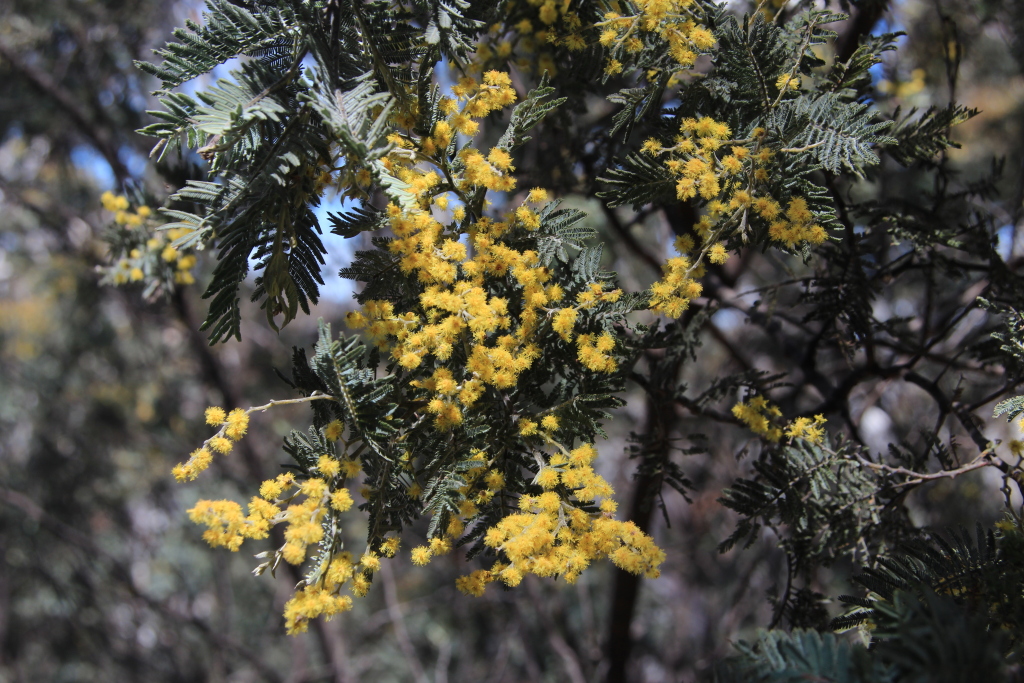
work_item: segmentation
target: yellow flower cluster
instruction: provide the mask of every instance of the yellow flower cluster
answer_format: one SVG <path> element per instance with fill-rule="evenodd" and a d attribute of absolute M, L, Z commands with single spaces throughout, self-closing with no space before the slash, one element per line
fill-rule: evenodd
<path fill-rule="evenodd" d="M 485 153 L 468 146 L 456 156 L 453 172 L 443 166 L 454 133 L 475 134 L 477 115 L 504 101 L 505 95 L 492 97 L 481 110 L 473 104 L 480 93 L 475 79 L 463 78 L 452 90 L 457 99 L 441 103 L 449 118 L 436 123 L 428 137 L 418 141 L 408 136 L 399 142 L 437 161 L 438 170 L 408 165 L 396 172 L 418 197 L 414 209 L 390 205 L 387 212 L 394 239 L 388 244 L 402 272 L 424 284 L 415 309 L 400 312 L 388 301 L 367 301 L 362 309 L 346 316 L 349 327 L 365 330 L 373 343 L 390 353 L 399 366 L 419 375 L 409 385 L 426 392 L 425 409 L 439 430 L 456 426 L 487 389 L 509 390 L 542 354 L 535 336 L 548 324 L 567 344 L 575 341 L 579 363 L 595 372 L 615 372 L 615 338 L 609 333 L 575 335 L 580 312 L 620 298 L 623 292 L 592 282 L 568 302 L 566 292 L 539 263 L 538 252 L 513 246 L 507 238 L 540 228 L 540 213 L 549 196 L 543 189 L 533 189 L 524 203 L 498 220 L 486 217 L 467 220 L 465 201 L 483 190 L 513 190 L 513 159 L 506 149 L 494 148 Z M 486 532 L 490 544 L 512 562 L 494 570 L 476 572 L 459 580 L 460 589 L 477 595 L 488 581 L 499 579 L 513 586 L 524 573 L 561 574 L 572 580 L 596 557 L 610 557 L 623 568 L 654 575 L 662 552 L 634 526 L 607 517 L 616 509 L 613 500 L 604 500 L 596 517 L 579 509 L 579 504 L 610 496 L 614 492 L 590 465 L 597 451 L 589 444 L 569 452 L 552 440 L 560 425 L 557 414 L 519 418 L 519 435 L 559 447 L 538 469 L 534 483 L 546 493 L 520 498 L 521 513 L 510 515 Z M 467 482 L 458 492 L 464 497 L 457 514 L 450 515 L 443 533 L 411 551 L 413 564 L 425 565 L 434 557 L 448 553 L 478 514 L 478 506 L 488 503 L 505 485 L 505 478 L 482 451 L 470 456 L 478 464 L 463 474 Z M 508 88 L 508 77 L 494 72 L 484 75 L 484 87 Z M 465 366 L 448 364 L 456 347 L 464 351 Z M 527 541 L 546 528 L 552 540 L 532 545 Z M 450 211 L 454 222 L 446 227 L 435 214 Z M 515 299 L 493 293 L 512 285 Z M 455 194 L 464 205 L 449 207 L 449 193 Z M 398 168 L 402 157 L 396 154 L 392 168 Z"/>
<path fill-rule="evenodd" d="M 782 417 L 782 412 L 777 406 L 773 406 L 762 396 L 753 396 L 747 403 L 739 402 L 732 409 L 733 414 L 753 431 L 771 442 L 778 442 L 784 434 L 788 439 L 799 439 L 818 444 L 823 442 L 825 435 L 824 425 L 827 419 L 821 414 L 812 417 L 800 417 L 795 419 L 786 426 L 785 430 L 778 425 L 777 420 Z"/>
<path fill-rule="evenodd" d="M 508 515 L 485 533 L 485 544 L 503 554 L 508 561 L 499 561 L 489 570 L 479 570 L 458 579 L 457 586 L 462 592 L 477 596 L 482 594 L 487 584 L 499 580 L 511 587 L 518 585 L 527 573 L 545 577 L 559 575 L 571 583 L 596 559 L 609 558 L 618 566 L 630 572 L 656 577 L 665 554 L 635 524 L 611 519 L 616 503 L 606 498 L 600 503 L 600 513 L 590 514 L 580 509 L 572 500 L 587 503 L 612 495 L 611 486 L 591 468 L 598 451 L 589 443 L 569 452 L 548 438 L 559 450 L 536 475 L 535 482 L 546 491 L 536 496 L 524 495 L 519 500 L 520 512 Z M 431 553 L 427 547 L 413 550 L 413 563 L 425 564 Z M 568 498 L 556 491 L 560 487 L 571 492 Z"/>
<path fill-rule="evenodd" d="M 577 307 L 556 307 L 566 295 L 547 269 L 538 267 L 538 254 L 531 250 L 518 251 L 501 239 L 514 225 L 535 230 L 537 213 L 525 205 L 498 222 L 484 217 L 468 228 L 473 257 L 468 257 L 465 245 L 446 235 L 443 226 L 425 210 L 402 212 L 396 205 L 390 205 L 391 225 L 396 237 L 389 247 L 400 256 L 400 269 L 427 284 L 416 311 L 397 313 L 388 301 L 368 301 L 360 311 L 350 313 L 346 319 L 350 328 L 366 329 L 372 341 L 383 349 L 388 349 L 401 367 L 413 371 L 430 357 L 447 362 L 456 344 L 465 347 L 468 359 L 463 369 L 438 368 L 431 378 L 413 381 L 413 385 L 435 394 L 427 409 L 436 416 L 437 427 L 448 428 L 462 422 L 462 409 L 472 406 L 489 385 L 501 390 L 514 387 L 520 374 L 531 367 L 542 351 L 533 340 L 542 324 L 550 318 L 553 329 L 566 341 L 571 341 L 579 308 L 591 308 L 601 301 L 615 301 L 622 295 L 620 290 L 605 291 L 599 282 L 577 295 Z M 613 372 L 617 366 L 609 354 L 615 342 L 607 333 L 596 338 L 585 334 L 577 339 L 580 361 L 594 371 Z M 514 315 L 507 299 L 487 293 L 490 281 L 510 279 L 521 291 Z"/>
<path fill-rule="evenodd" d="M 774 240 L 785 243 L 790 248 L 804 241 L 814 244 L 821 244 L 827 237 L 827 233 L 823 227 L 813 222 L 814 216 L 808 207 L 805 198 L 795 197 L 790 202 L 785 215 L 788 220 L 782 219 L 772 222 L 770 227 L 769 234 Z"/>
<path fill-rule="evenodd" d="M 575 307 L 559 307 L 566 294 L 547 269 L 540 267 L 537 251 L 512 248 L 504 238 L 514 227 L 532 231 L 540 228 L 539 205 L 548 202 L 547 191 L 537 188 L 530 192 L 525 203 L 499 220 L 482 217 L 467 226 L 464 206 L 453 209 L 454 223 L 446 228 L 431 212 L 449 210 L 448 192 L 434 192 L 441 179 L 438 171 L 406 167 L 400 177 L 419 191 L 417 208 L 404 210 L 395 203 L 388 207 L 390 227 L 396 238 L 389 243 L 403 273 L 415 277 L 426 286 L 414 311 L 397 312 L 389 301 L 367 301 L 361 311 L 350 312 L 345 321 L 353 329 L 366 329 L 371 341 L 391 355 L 405 370 L 415 370 L 432 357 L 445 363 L 457 345 L 465 349 L 468 358 L 464 368 L 439 368 L 429 377 L 411 381 L 413 386 L 430 392 L 427 409 L 439 429 L 448 429 L 463 422 L 463 410 L 472 406 L 489 386 L 506 390 L 516 385 L 519 375 L 532 366 L 542 352 L 533 339 L 547 320 L 564 340 L 571 341 L 579 309 L 589 309 L 603 301 L 616 301 L 621 295 L 621 290 L 606 291 L 599 282 L 578 294 Z M 430 137 L 418 142 L 422 150 L 440 154 L 450 142 L 451 131 L 475 132 L 473 119 L 515 99 L 507 73 L 488 72 L 479 86 L 473 78 L 463 78 L 452 91 L 465 105 L 460 111 L 454 99 L 449 119 L 436 123 Z M 506 149 L 492 148 L 487 155 L 469 146 L 458 153 L 463 169 L 447 187 L 462 198 L 481 189 L 507 191 L 514 188 L 512 159 Z M 612 372 L 618 367 L 609 354 L 615 342 L 608 334 L 594 339 L 587 335 L 577 340 L 581 362 L 595 371 Z M 493 282 L 512 283 L 520 291 L 515 302 L 488 293 Z M 472 257 L 462 239 L 465 230 Z"/>
<path fill-rule="evenodd" d="M 701 295 L 703 286 L 691 276 L 696 275 L 694 266 L 686 256 L 678 256 L 668 260 L 663 266 L 664 276 L 651 286 L 650 310 L 670 317 L 677 318 L 687 309 L 691 300 Z"/>
<path fill-rule="evenodd" d="M 324 533 L 322 523 L 325 517 L 333 512 L 343 513 L 349 510 L 354 502 L 345 482 L 360 471 L 358 461 L 348 460 L 340 461 L 324 453 L 316 464 L 319 477 L 311 477 L 299 482 L 291 472 L 263 482 L 260 488 L 260 494 L 264 500 L 282 503 L 292 502 L 273 523 L 286 522 L 285 543 L 279 550 L 282 559 L 291 564 L 298 565 L 305 561 L 307 546 L 321 542 Z M 295 502 L 300 496 L 304 496 L 303 502 Z"/>
<path fill-rule="evenodd" d="M 519 206 L 499 218 L 483 216 L 486 192 L 515 190 L 514 161 L 507 148 L 482 150 L 469 146 L 453 153 L 455 135 L 475 136 L 480 118 L 516 100 L 509 75 L 492 70 L 477 80 L 467 76 L 452 87 L 452 97 L 440 101 L 445 116 L 422 138 L 408 131 L 391 135 L 392 150 L 383 161 L 389 172 L 404 182 L 414 201 L 388 206 L 388 223 L 394 238 L 387 246 L 402 274 L 420 284 L 418 300 L 405 312 L 389 301 L 370 300 L 345 319 L 410 373 L 409 383 L 436 430 L 454 429 L 485 392 L 510 390 L 543 354 L 539 335 L 549 330 L 576 348 L 579 363 L 594 372 L 616 372 L 616 339 L 608 332 L 576 334 L 581 312 L 619 300 L 623 293 L 597 281 L 567 293 L 542 264 L 538 252 L 523 245 L 523 236 L 539 229 L 549 193 L 536 187 Z M 557 448 L 553 456 L 539 453 L 534 484 L 543 494 L 520 497 L 520 509 L 485 532 L 488 544 L 503 555 L 503 565 L 460 579 L 459 588 L 475 594 L 483 583 L 499 579 L 512 586 L 526 573 L 575 579 L 592 560 L 606 557 L 627 570 L 654 576 L 664 554 L 634 524 L 613 520 L 612 487 L 591 466 L 597 451 L 590 443 L 570 451 L 554 441 L 561 427 L 557 408 L 533 416 L 517 416 L 520 436 L 534 446 Z M 343 423 L 336 421 L 323 426 L 323 438 L 330 446 L 300 478 L 288 472 L 263 483 L 246 516 L 238 504 L 227 501 L 202 501 L 192 511 L 193 520 L 208 527 L 205 536 L 210 543 L 236 550 L 245 538 L 264 538 L 272 525 L 285 522 L 284 542 L 256 572 L 284 562 L 302 564 L 311 545 L 326 545 L 325 532 L 354 504 L 347 481 L 361 472 L 358 459 L 335 456 L 339 446 L 349 453 Z M 328 553 L 284 608 L 289 633 L 304 631 L 310 619 L 350 609 L 352 601 L 339 593 L 345 586 L 355 596 L 364 595 L 383 558 L 396 555 L 399 539 L 390 537 L 355 560 L 346 553 Z M 447 517 L 440 534 L 410 552 L 413 563 L 420 566 L 450 551 L 481 512 L 507 486 L 500 461 L 479 450 L 472 453 L 457 511 Z M 193 479 L 209 464 L 213 452 L 227 453 L 246 430 L 248 411 L 209 408 L 206 421 L 221 429 L 173 473 L 178 480 Z M 413 474 L 406 493 L 415 500 L 423 491 Z M 400 456 L 402 470 L 414 473 L 411 453 Z M 596 512 L 581 510 L 602 498 Z M 363 494 L 369 501 L 375 493 L 364 486 Z"/>
<path fill-rule="evenodd" d="M 768 166 L 775 155 L 765 144 L 765 130 L 756 127 L 747 139 L 731 139 L 732 133 L 728 125 L 708 117 L 684 119 L 672 146 L 666 147 L 656 139 L 649 139 L 642 144 L 642 152 L 655 157 L 664 157 L 663 163 L 676 179 L 676 196 L 683 201 L 699 199 L 706 203 L 707 211 L 693 228 L 702 246 L 696 250 L 694 238 L 688 235 L 678 238 L 675 245 L 680 255 L 669 260 L 663 267 L 664 275 L 651 289 L 651 310 L 677 318 L 703 290 L 696 280 L 703 274 L 705 260 L 719 264 L 729 259 L 724 241 L 738 232 L 743 234 L 751 220 L 756 217 L 769 224 L 769 237 L 791 248 L 803 242 L 819 244 L 827 238 L 827 232 L 813 221 L 815 216 L 802 197 L 792 197 L 785 214 L 777 201 L 762 189 L 769 179 Z"/>
<path fill-rule="evenodd" d="M 638 11 L 637 15 L 624 15 L 610 11 L 597 26 L 602 30 L 599 42 L 614 53 L 637 54 L 645 49 L 644 34 L 655 34 L 667 44 L 668 51 L 680 70 L 691 68 L 700 53 L 706 52 L 714 46 L 715 40 L 712 32 L 697 21 L 691 8 L 695 4 L 693 0 L 635 0 L 634 4 Z M 617 59 L 611 58 L 606 65 L 605 72 L 611 75 L 621 72 L 623 66 Z"/>
<path fill-rule="evenodd" d="M 732 414 L 745 424 L 754 432 L 762 436 L 769 441 L 777 442 L 782 438 L 783 430 L 772 421 L 782 416 L 781 410 L 777 406 L 773 406 L 762 396 L 758 395 L 753 397 L 747 403 L 741 402 L 732 407 Z"/>
<path fill-rule="evenodd" d="M 258 497 L 254 497 L 250 503 L 248 516 L 243 515 L 241 506 L 236 502 L 225 500 L 216 501 L 200 500 L 188 513 L 190 518 L 195 524 L 205 524 L 208 528 L 202 536 L 212 547 L 225 547 L 232 551 L 237 551 L 245 538 L 262 539 L 268 537 L 271 520 L 280 512 L 279 508 Z"/>
<path fill-rule="evenodd" d="M 730 185 L 728 179 L 744 170 L 750 151 L 747 147 L 734 145 L 729 148 L 730 153 L 719 159 L 716 153 L 729 143 L 732 133 L 728 125 L 707 117 L 699 119 L 685 118 L 682 123 L 674 147 L 664 148 L 655 140 L 647 140 L 642 148 L 645 153 L 671 153 L 664 165 L 678 178 L 676 185 L 676 195 L 681 200 L 686 200 L 700 195 L 704 200 L 711 200 L 719 197 L 723 191 L 723 185 Z"/>
<path fill-rule="evenodd" d="M 189 233 L 188 229 L 176 228 L 165 231 L 147 230 L 146 219 L 153 215 L 151 209 L 145 205 L 140 206 L 133 212 L 129 210 L 130 205 L 127 198 L 107 191 L 100 196 L 102 207 L 114 214 L 115 223 L 131 231 L 138 246 L 132 249 L 110 269 L 110 277 L 115 285 L 143 281 L 147 272 L 155 272 L 161 264 L 174 265 L 174 283 L 184 285 L 194 284 L 195 280 L 192 270 L 196 264 L 196 258 L 193 254 L 181 255 L 171 244 Z"/>
<path fill-rule="evenodd" d="M 351 610 L 353 605 L 351 597 L 337 594 L 325 587 L 319 586 L 305 586 L 293 595 L 293 597 L 285 604 L 284 613 L 286 632 L 291 635 L 307 631 L 309 621 L 323 615 L 328 619 L 336 614 Z"/>
<path fill-rule="evenodd" d="M 445 151 L 452 139 L 453 131 L 472 137 L 479 131 L 479 123 L 475 120 L 485 117 L 491 113 L 513 104 L 517 98 L 515 91 L 511 86 L 510 76 L 506 73 L 493 70 L 483 74 L 481 82 L 471 76 L 462 77 L 451 89 L 454 98 L 442 98 L 441 108 L 448 117 L 436 123 L 431 135 L 421 141 L 421 151 L 428 156 L 432 156 L 438 151 Z M 508 170 L 511 160 L 505 152 L 492 150 L 492 161 L 503 170 Z"/>
<path fill-rule="evenodd" d="M 203 445 L 191 453 L 189 459 L 184 463 L 179 464 L 173 468 L 172 473 L 177 481 L 195 480 L 201 472 L 208 468 L 212 460 L 212 450 L 225 455 L 232 450 L 234 441 L 238 441 L 247 431 L 249 419 L 248 411 L 238 408 L 233 409 L 229 414 L 219 407 L 210 407 L 204 412 L 207 424 L 220 427 L 217 433 L 205 441 Z"/>
<path fill-rule="evenodd" d="M 142 225 L 145 219 L 151 215 L 151 211 L 149 207 L 144 205 L 139 207 L 135 212 L 129 211 L 130 205 L 126 196 L 118 196 L 109 191 L 105 191 L 100 198 L 103 208 L 110 212 L 114 213 L 115 222 L 119 225 L 123 225 L 129 228 L 137 227 Z"/>
<path fill-rule="evenodd" d="M 795 418 L 786 429 L 786 437 L 792 439 L 802 439 L 815 444 L 820 444 L 824 441 L 825 433 L 823 426 L 826 421 L 824 415 L 818 414 L 812 418 L 804 417 Z"/>
<path fill-rule="evenodd" d="M 286 511 L 288 526 L 285 533 L 285 543 L 281 550 L 282 558 L 290 564 L 298 565 L 304 562 L 308 545 L 319 543 L 323 537 L 322 521 L 329 511 L 327 506 L 329 489 L 327 482 L 318 478 L 311 478 L 302 482 L 298 490 L 306 496 L 302 503 L 289 505 Z"/>
<path fill-rule="evenodd" d="M 605 332 L 600 335 L 592 335 L 588 334 L 580 335 L 577 340 L 578 350 L 578 358 L 583 365 L 592 371 L 612 373 L 617 369 L 617 362 L 608 354 L 614 349 L 615 340 L 609 333 Z"/>
<path fill-rule="evenodd" d="M 237 551 L 246 538 L 263 539 L 268 537 L 270 527 L 285 522 L 284 543 L 254 572 L 259 574 L 283 560 L 296 566 L 305 562 L 308 548 L 324 540 L 324 525 L 328 518 L 348 511 L 355 504 L 346 483 L 362 471 L 359 461 L 352 458 L 336 458 L 333 453 L 324 453 L 318 459 L 312 475 L 300 480 L 290 471 L 263 482 L 258 497 L 252 497 L 246 516 L 239 504 L 228 500 L 201 500 L 188 512 L 192 521 L 208 527 L 202 536 L 212 546 Z M 330 553 L 286 604 L 284 614 L 287 631 L 292 634 L 305 631 L 309 620 L 321 616 L 330 616 L 352 608 L 351 597 L 339 594 L 346 586 L 356 596 L 365 595 L 370 588 L 370 576 L 381 568 L 381 557 L 394 557 L 400 544 L 398 538 L 386 538 L 375 551 L 368 549 L 356 562 L 348 552 Z M 218 406 L 206 410 L 207 422 L 222 429 L 203 446 L 208 460 L 210 449 L 216 450 L 215 439 L 224 439 L 230 451 L 231 441 L 244 435 L 248 425 L 248 413 L 240 408 L 227 413 Z M 179 479 L 194 478 L 198 461 L 194 458 L 177 468 L 174 475 Z M 332 422 L 322 430 L 332 443 L 341 439 L 341 422 Z"/>
<path fill-rule="evenodd" d="M 527 435 L 540 435 L 558 450 L 540 468 L 533 482 L 545 490 L 538 496 L 523 495 L 519 500 L 519 512 L 507 516 L 485 532 L 485 543 L 505 557 L 489 570 L 479 570 L 457 580 L 457 587 L 464 593 L 480 596 L 488 583 L 499 580 L 510 586 L 516 586 L 528 572 L 541 576 L 561 575 L 571 583 L 595 559 L 608 558 L 627 571 L 655 577 L 664 558 L 663 552 L 633 524 L 611 519 L 616 507 L 611 486 L 594 470 L 592 464 L 598 453 L 592 444 L 585 444 L 569 452 L 550 437 L 558 425 L 557 417 L 548 415 L 540 419 L 541 434 L 535 421 L 521 420 L 532 426 Z M 479 463 L 465 474 L 468 484 L 459 491 L 465 497 L 457 514 L 452 516 L 443 536 L 432 538 L 429 545 L 413 548 L 410 555 L 414 565 L 426 565 L 432 557 L 447 553 L 478 513 L 477 505 L 486 503 L 505 486 L 502 473 L 488 468 L 491 463 L 478 450 L 470 459 Z M 592 504 L 600 498 L 599 512 L 587 513 L 579 508 L 579 503 Z"/>

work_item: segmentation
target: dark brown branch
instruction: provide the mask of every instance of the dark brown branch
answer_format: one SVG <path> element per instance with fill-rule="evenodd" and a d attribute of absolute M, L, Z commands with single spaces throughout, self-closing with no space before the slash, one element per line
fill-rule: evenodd
<path fill-rule="evenodd" d="M 650 528 L 657 497 L 662 489 L 664 467 L 658 465 L 667 461 L 671 451 L 670 434 L 676 419 L 673 397 L 681 362 L 680 358 L 667 367 L 651 362 L 651 377 L 647 384 L 647 416 L 645 449 L 641 456 L 644 466 L 639 469 L 627 518 L 646 533 Z M 615 574 L 607 645 L 606 649 L 609 665 L 606 683 L 625 683 L 627 679 L 627 668 L 632 650 L 631 626 L 640 589 L 641 576 L 616 569 Z"/>
<path fill-rule="evenodd" d="M 955 415 L 960 423 L 974 442 L 980 451 L 986 451 L 989 447 L 989 440 L 980 431 L 973 415 L 965 413 L 959 405 L 952 402 L 934 382 L 912 371 L 904 375 L 905 380 L 922 388 L 936 401 L 942 411 Z"/>

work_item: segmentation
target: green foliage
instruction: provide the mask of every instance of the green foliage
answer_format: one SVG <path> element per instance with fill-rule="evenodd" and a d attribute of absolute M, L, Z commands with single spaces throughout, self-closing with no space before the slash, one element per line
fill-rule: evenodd
<path fill-rule="evenodd" d="M 896 123 L 892 130 L 892 136 L 888 152 L 895 160 L 904 165 L 909 165 L 915 162 L 928 162 L 948 148 L 960 148 L 959 144 L 948 137 L 952 127 L 967 121 L 979 114 L 979 110 L 955 104 L 951 104 L 944 108 L 932 107 L 918 117 L 916 110 L 912 110 L 901 120 L 899 109 L 893 116 Z"/>
<path fill-rule="evenodd" d="M 1018 521 L 1001 522 L 999 535 L 978 526 L 974 540 L 965 530 L 951 533 L 948 541 L 937 535 L 927 540 L 913 540 L 901 544 L 899 554 L 879 557 L 876 569 L 868 568 L 855 580 L 869 591 L 868 598 L 842 596 L 840 600 L 852 606 L 847 614 L 834 620 L 831 627 L 839 631 L 864 626 L 871 639 L 870 650 L 836 635 L 807 631 L 761 631 L 754 643 L 738 643 L 738 655 L 722 663 L 717 672 L 716 681 L 750 680 L 765 681 L 794 680 L 809 676 L 838 681 L 885 682 L 1012 680 L 1008 665 L 1018 663 L 1022 631 L 1019 558 L 1022 537 Z"/>
<path fill-rule="evenodd" d="M 882 667 L 874 664 L 861 646 L 853 645 L 832 634 L 822 634 L 815 631 L 796 630 L 788 633 L 783 631 L 761 631 L 753 643 L 741 642 L 737 644 L 738 655 L 716 669 L 715 683 L 729 683 L 733 681 L 754 681 L 761 683 L 802 680 L 827 680 L 839 683 L 869 683 L 891 681 Z"/>
<path fill-rule="evenodd" d="M 608 96 L 607 100 L 622 107 L 613 115 L 613 125 L 608 132 L 608 136 L 614 136 L 621 132 L 624 139 L 628 139 L 636 123 L 642 120 L 660 105 L 668 80 L 666 75 L 642 87 L 624 89 Z"/>
<path fill-rule="evenodd" d="M 903 683 L 987 681 L 1011 680 L 1001 653 L 1002 639 L 998 633 L 987 632 L 984 623 L 957 606 L 954 601 L 931 594 L 920 597 L 898 590 L 893 602 L 879 609 L 879 627 L 885 630 L 885 636 L 870 650 L 831 634 L 823 634 L 813 631 L 761 631 L 754 643 L 738 643 L 739 654 L 716 669 L 715 682 L 823 680 L 851 683 Z"/>
<path fill-rule="evenodd" d="M 869 499 L 881 488 L 878 476 L 858 462 L 857 446 L 845 442 L 833 449 L 830 444 L 818 445 L 803 440 L 792 445 L 767 450 L 754 465 L 759 478 L 751 480 L 741 479 L 723 493 L 722 503 L 740 513 L 744 517 L 731 537 L 723 542 L 722 550 L 728 549 L 738 542 L 756 537 L 763 524 L 779 532 L 779 526 L 787 528 L 781 545 L 795 564 L 793 570 L 801 573 L 817 563 L 826 562 L 843 552 L 854 552 L 873 537 L 872 528 L 881 523 L 875 503 Z"/>
<path fill-rule="evenodd" d="M 783 29 L 768 21 L 759 13 L 751 17 L 745 15 L 741 21 L 729 16 L 715 31 L 719 44 L 716 58 L 717 66 L 715 74 L 705 85 L 722 103 L 732 106 L 732 120 L 753 121 L 769 112 L 778 94 L 775 83 L 779 76 L 787 72 L 794 63 L 791 47 L 785 39 Z"/>
<path fill-rule="evenodd" d="M 178 86 L 210 71 L 215 67 L 239 55 L 262 57 L 275 54 L 295 34 L 300 17 L 290 8 L 282 8 L 275 3 L 263 2 L 258 3 L 256 15 L 243 6 L 223 0 L 210 0 L 201 23 L 186 20 L 186 27 L 174 30 L 174 37 L 183 42 L 169 44 L 156 52 L 165 61 L 160 67 L 146 62 L 137 62 L 136 67 L 162 80 L 165 88 Z"/>
<path fill-rule="evenodd" d="M 868 105 L 843 101 L 840 96 L 831 92 L 813 98 L 803 97 L 787 100 L 774 110 L 767 120 L 769 130 L 776 134 L 786 148 L 806 149 L 811 158 L 827 171 L 837 174 L 844 170 L 857 172 L 862 168 L 876 164 L 880 161 L 872 149 L 874 145 L 896 143 L 895 139 L 878 134 L 891 126 L 891 122 L 872 123 Z"/>
<path fill-rule="evenodd" d="M 602 179 L 609 189 L 598 193 L 599 197 L 607 199 L 610 207 L 632 205 L 635 210 L 648 204 L 669 201 L 674 196 L 674 182 L 672 176 L 662 165 L 644 155 L 633 153 L 624 158 L 618 167 L 610 169 Z"/>
<path fill-rule="evenodd" d="M 974 539 L 965 529 L 948 532 L 948 540 L 939 535 L 908 541 L 900 545 L 898 553 L 881 556 L 874 568 L 867 568 L 854 580 L 869 591 L 867 599 L 841 595 L 840 600 L 850 606 L 847 613 L 833 620 L 832 627 L 839 630 L 867 625 L 872 637 L 881 644 L 912 635 L 922 643 L 912 655 L 918 657 L 917 667 L 946 657 L 931 655 L 938 651 L 925 644 L 931 636 L 908 629 L 907 619 L 928 618 L 932 633 L 943 629 L 943 614 L 958 610 L 967 614 L 959 618 L 964 627 L 988 633 L 990 642 L 972 655 L 969 649 L 954 648 L 951 658 L 990 660 L 977 664 L 988 670 L 999 667 L 999 655 L 1010 654 L 1010 661 L 1019 661 L 1021 645 L 1024 641 L 1024 622 L 1021 618 L 1024 599 L 1017 588 L 1021 577 L 1020 559 L 1023 538 L 1018 520 L 1011 517 L 998 524 L 998 531 L 984 530 L 979 523 Z M 951 662 L 960 671 L 971 670 L 962 663 Z M 891 642 L 888 649 L 898 656 Z"/>
<path fill-rule="evenodd" d="M 509 124 L 496 146 L 501 149 L 511 150 L 522 145 L 532 139 L 525 134 L 540 123 L 556 109 L 565 102 L 566 98 L 547 99 L 556 91 L 549 85 L 546 72 L 540 79 L 536 88 L 530 90 L 525 99 L 514 108 Z"/>

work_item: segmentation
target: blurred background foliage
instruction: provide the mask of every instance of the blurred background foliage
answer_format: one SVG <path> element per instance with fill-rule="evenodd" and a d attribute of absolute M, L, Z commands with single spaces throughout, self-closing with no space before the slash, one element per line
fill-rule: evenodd
<path fill-rule="evenodd" d="M 775 538 L 767 531 L 748 548 L 717 552 L 737 518 L 717 501 L 722 489 L 750 471 L 750 432 L 680 404 L 656 405 L 635 388 L 601 446 L 607 475 L 628 503 L 635 463 L 629 459 L 629 436 L 659 421 L 667 438 L 705 433 L 707 452 L 671 455 L 694 484 L 690 502 L 669 493 L 640 512 L 668 556 L 661 579 L 643 582 L 623 624 L 611 602 L 617 575 L 611 565 L 594 568 L 574 586 L 530 579 L 515 591 L 493 590 L 478 600 L 456 594 L 453 578 L 464 571 L 457 558 L 412 571 L 399 559 L 354 611 L 296 638 L 284 638 L 278 614 L 294 577 L 252 579 L 249 556 L 209 550 L 183 512 L 199 497 L 240 497 L 284 461 L 279 440 L 301 413 L 282 409 L 259 418 L 232 458 L 217 459 L 218 475 L 191 487 L 175 487 L 169 469 L 206 436 L 200 413 L 206 405 L 246 406 L 287 395 L 272 369 L 288 367 L 290 345 L 310 346 L 316 315 L 337 323 L 351 305 L 348 287 L 327 269 L 328 291 L 313 316 L 275 334 L 248 315 L 241 342 L 211 348 L 196 330 L 205 307 L 194 287 L 148 302 L 131 288 L 100 288 L 95 268 L 106 260 L 99 194 L 127 186 L 157 200 L 203 172 L 199 158 L 148 166 L 149 141 L 133 132 L 149 122 L 151 82 L 133 67 L 188 17 L 198 20 L 202 7 L 194 1 L 10 0 L 0 3 L 0 443 L 0 681 L 359 681 L 596 681 L 609 669 L 607 644 L 616 632 L 631 634 L 630 680 L 694 681 L 731 650 L 730 641 L 774 620 L 770 597 L 783 591 L 788 568 Z M 888 111 L 960 102 L 984 113 L 953 131 L 962 148 L 951 153 L 943 182 L 989 182 L 972 200 L 993 218 L 992 239 L 1011 271 L 1024 257 L 1024 6 L 1015 0 L 861 0 L 840 32 L 839 50 L 859 32 L 907 31 L 875 75 L 876 105 Z M 707 285 L 724 304 L 703 329 L 699 363 L 682 363 L 677 380 L 699 390 L 724 374 L 750 369 L 792 373 L 779 399 L 787 414 L 812 406 L 799 370 L 806 334 L 798 287 L 762 287 L 808 276 L 816 264 L 750 252 L 710 273 Z M 995 322 L 972 302 L 987 284 L 977 279 L 946 280 L 924 273 L 877 290 L 869 312 L 878 321 L 901 319 L 923 335 L 952 321 L 951 333 L 930 349 L 935 368 L 951 367 L 942 387 L 985 416 L 984 395 L 1003 384 L 998 372 L 959 353 L 986 342 Z M 926 387 L 879 375 L 854 383 L 838 425 L 875 452 L 897 442 L 921 451 L 930 433 L 950 447 L 971 437 L 937 410 Z M 670 238 L 669 220 L 609 209 L 564 183 L 568 203 L 585 209 L 612 249 L 612 264 L 631 290 L 650 284 Z M 995 521 L 1002 501 L 997 473 L 985 471 L 916 488 L 905 502 L 919 527 Z M 937 181 L 930 169 L 902 167 L 887 159 L 871 179 L 842 190 L 858 201 L 915 202 Z M 813 588 L 826 596 L 849 592 L 854 566 L 840 562 L 814 575 Z M 843 327 L 834 327 L 822 342 L 833 350 L 820 373 L 837 377 L 852 361 L 843 354 Z M 1014 438 L 1005 423 L 983 424 L 986 438 Z M 607 104 L 595 102 L 586 117 L 608 118 Z"/>

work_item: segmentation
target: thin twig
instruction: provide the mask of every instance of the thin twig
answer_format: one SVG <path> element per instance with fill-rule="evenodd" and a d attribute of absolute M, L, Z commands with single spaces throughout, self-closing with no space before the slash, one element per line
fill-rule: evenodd
<path fill-rule="evenodd" d="M 270 408 L 283 405 L 305 403 L 317 400 L 328 400 L 337 401 L 335 397 L 314 391 L 310 396 L 294 399 L 272 400 L 266 404 L 245 409 L 246 414 L 259 411 L 264 412 Z"/>
<path fill-rule="evenodd" d="M 826 144 L 827 141 L 824 140 L 798 148 L 783 148 L 778 151 L 784 153 L 798 153 L 805 152 L 820 146 Z"/>
<path fill-rule="evenodd" d="M 879 463 L 875 463 L 859 455 L 855 457 L 855 461 L 862 466 L 878 471 L 914 477 L 894 486 L 914 486 L 929 481 L 944 479 L 952 479 L 972 471 L 996 465 L 992 458 L 994 454 L 990 449 L 984 451 L 976 458 L 966 465 L 952 470 L 944 470 L 929 474 L 923 474 L 916 471 L 902 467 L 895 467 Z"/>

